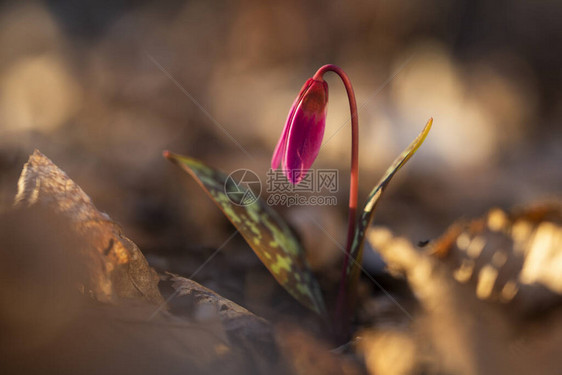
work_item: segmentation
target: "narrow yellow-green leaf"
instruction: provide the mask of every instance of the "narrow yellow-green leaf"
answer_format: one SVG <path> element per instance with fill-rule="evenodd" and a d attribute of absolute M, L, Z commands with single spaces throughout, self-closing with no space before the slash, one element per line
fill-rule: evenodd
<path fill-rule="evenodd" d="M 347 275 L 351 278 L 350 288 L 354 288 L 354 284 L 359 272 L 359 266 L 362 260 L 363 245 L 365 233 L 372 219 L 377 204 L 386 188 L 396 173 L 415 153 L 422 144 L 427 136 L 431 128 L 433 121 L 431 117 L 422 131 L 412 143 L 398 156 L 390 167 L 386 171 L 384 175 L 369 195 L 366 204 L 358 222 L 350 254 L 350 260 L 348 263 Z"/>

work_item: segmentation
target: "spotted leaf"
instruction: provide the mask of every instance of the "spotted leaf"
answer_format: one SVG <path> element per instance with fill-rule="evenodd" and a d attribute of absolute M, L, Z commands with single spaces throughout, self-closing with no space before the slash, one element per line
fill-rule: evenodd
<path fill-rule="evenodd" d="M 352 245 L 350 256 L 351 261 L 348 264 L 347 274 L 351 279 L 350 287 L 353 288 L 359 274 L 359 266 L 362 260 L 363 244 L 366 231 L 372 219 L 376 206 L 389 183 L 397 172 L 415 153 L 424 141 L 430 130 L 434 119 L 430 118 L 422 131 L 418 136 L 399 156 L 387 170 L 384 175 L 369 195 L 365 206 L 358 223 Z"/>
<path fill-rule="evenodd" d="M 166 152 L 166 157 L 191 175 L 207 193 L 223 212 L 240 233 L 259 258 L 279 283 L 296 299 L 302 304 L 321 315 L 325 315 L 325 307 L 320 289 L 306 262 L 304 250 L 284 220 L 268 205 L 252 193 L 251 189 L 236 183 L 224 173 L 210 167 L 195 159 Z M 232 196 L 226 192 L 239 194 L 241 200 L 231 201 Z M 241 202 L 245 204 L 235 204 Z"/>

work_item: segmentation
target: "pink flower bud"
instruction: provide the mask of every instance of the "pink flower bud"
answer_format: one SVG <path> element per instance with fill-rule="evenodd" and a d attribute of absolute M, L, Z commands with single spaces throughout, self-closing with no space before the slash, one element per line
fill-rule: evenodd
<path fill-rule="evenodd" d="M 282 133 L 274 152 L 271 165 L 272 169 L 277 169 L 280 162 L 284 173 L 290 182 L 296 186 L 306 175 L 317 156 L 320 149 L 325 128 L 326 112 L 328 97 L 328 85 L 324 80 L 311 78 L 306 82 L 292 106 Z"/>

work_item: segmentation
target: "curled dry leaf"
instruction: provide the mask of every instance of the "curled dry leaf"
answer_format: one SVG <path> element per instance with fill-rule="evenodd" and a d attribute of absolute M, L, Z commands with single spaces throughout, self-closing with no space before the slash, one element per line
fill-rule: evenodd
<path fill-rule="evenodd" d="M 493 209 L 483 218 L 456 224 L 433 246 L 433 253 L 444 260 L 453 270 L 453 276 L 458 282 L 472 285 L 479 299 L 509 304 L 512 312 L 523 313 L 539 311 L 561 302 L 562 290 L 562 205 L 557 203 L 539 205 L 507 213 L 500 209 Z"/>
<path fill-rule="evenodd" d="M 408 239 L 394 237 L 388 229 L 374 227 L 369 236 L 369 241 L 380 253 L 393 273 L 405 275 L 410 286 L 421 305 L 421 310 L 410 325 L 412 337 L 417 337 L 418 353 L 432 352 L 417 358 L 418 367 L 431 369 L 430 373 L 446 372 L 464 374 L 499 373 L 525 374 L 530 373 L 555 373 L 559 366 L 559 356 L 546 348 L 558 348 L 562 343 L 562 311 L 558 307 L 561 301 L 562 249 L 562 210 L 560 205 L 554 204 L 509 213 L 496 209 L 491 210 L 484 218 L 456 223 L 439 239 L 422 251 L 416 249 Z M 375 368 L 385 360 L 374 353 L 367 353 Z"/>
<path fill-rule="evenodd" d="M 206 288 L 192 280 L 169 273 L 175 297 L 170 302 L 172 312 L 185 313 L 185 302 L 193 306 L 192 317 L 204 322 L 218 319 L 227 335 L 232 346 L 252 356 L 251 366 L 259 373 L 271 373 L 273 365 L 276 369 L 275 373 L 286 373 L 285 364 L 280 361 L 273 330 L 269 322 L 233 302 Z M 184 307 L 183 311 L 176 311 L 175 305 Z"/>
<path fill-rule="evenodd" d="M 88 196 L 61 170 L 39 151 L 35 151 L 26 164 L 20 177 L 15 209 L 0 215 L 0 278 L 4 281 L 0 287 L 0 300 L 7 301 L 0 308 L 0 327 L 4 334 L 0 339 L 0 352 L 10 358 L 4 366 L 9 373 L 37 373 L 43 371 L 47 362 L 52 373 L 68 374 L 85 373 L 184 374 L 211 374 L 284 373 L 276 361 L 266 360 L 258 362 L 268 347 L 275 358 L 274 340 L 268 323 L 244 309 L 195 283 L 179 277 L 174 280 L 181 294 L 191 294 L 198 309 L 213 305 L 221 320 L 204 320 L 176 316 L 159 308 L 165 304 L 157 287 L 159 279 L 135 244 L 120 233 L 119 227 L 105 214 L 98 211 Z M 75 291 L 78 284 L 99 303 L 84 297 Z"/>
<path fill-rule="evenodd" d="M 24 167 L 18 182 L 18 190 L 15 200 L 15 207 L 42 206 L 67 219 L 76 232 L 88 239 L 88 244 L 94 251 L 84 250 L 84 256 L 88 257 L 88 282 L 85 286 L 94 297 L 101 301 L 110 301 L 117 298 L 142 299 L 151 303 L 159 303 L 163 301 L 158 288 L 158 276 L 149 266 L 143 255 L 135 244 L 121 233 L 119 226 L 110 219 L 108 215 L 97 210 L 91 200 L 80 187 L 49 159 L 36 149 Z"/>
<path fill-rule="evenodd" d="M 185 296 L 191 297 L 200 306 L 209 306 L 213 308 L 208 314 L 218 316 L 227 332 L 235 332 L 237 335 L 247 337 L 261 337 L 272 342 L 272 330 L 269 322 L 262 318 L 257 316 L 244 308 L 212 291 L 206 288 L 194 281 L 177 275 L 169 274 L 178 300 Z"/>
<path fill-rule="evenodd" d="M 54 214 L 50 208 L 37 205 L 29 208 L 12 210 L 0 214 L 0 314 L 0 355 L 2 359 L 2 374 L 106 374 L 129 373 L 137 375 L 161 373 L 170 374 L 214 374 L 218 373 L 243 374 L 251 373 L 252 368 L 241 351 L 232 346 L 220 322 L 194 322 L 179 318 L 165 311 L 155 314 L 157 307 L 143 300 L 120 299 L 118 303 L 99 303 L 81 295 L 76 289 L 78 283 L 85 285 L 91 265 L 86 253 L 95 251 L 81 235 L 72 230 L 72 222 L 61 215 Z"/>

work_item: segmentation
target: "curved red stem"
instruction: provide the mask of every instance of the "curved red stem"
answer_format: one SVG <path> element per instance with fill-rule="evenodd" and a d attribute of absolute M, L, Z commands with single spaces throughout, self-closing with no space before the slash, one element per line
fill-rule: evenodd
<path fill-rule="evenodd" d="M 337 66 L 330 64 L 321 67 L 312 78 L 317 79 L 322 79 L 324 73 L 331 71 L 337 74 L 342 81 L 346 89 L 349 101 L 351 117 L 352 147 L 351 162 L 349 204 L 348 223 L 348 229 L 346 247 L 346 253 L 344 258 L 342 272 L 337 299 L 334 321 L 335 332 L 338 339 L 346 339 L 349 333 L 350 315 L 350 301 L 354 300 L 348 295 L 347 274 L 347 270 L 350 259 L 350 254 L 356 226 L 356 214 L 358 198 L 358 117 L 357 106 L 355 96 L 351 82 L 349 78 L 343 70 Z"/>

